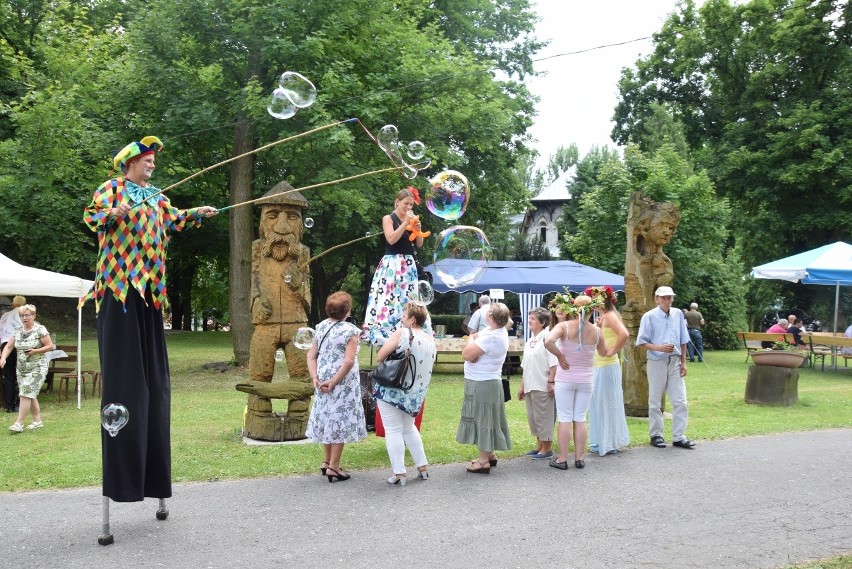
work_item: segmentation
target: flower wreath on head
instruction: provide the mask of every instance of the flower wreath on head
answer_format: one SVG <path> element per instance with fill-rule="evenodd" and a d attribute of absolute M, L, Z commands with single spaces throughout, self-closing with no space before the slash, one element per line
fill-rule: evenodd
<path fill-rule="evenodd" d="M 584 290 L 584 294 L 593 298 L 600 298 L 601 304 L 604 305 L 608 299 L 614 306 L 617 305 L 617 297 L 614 290 L 608 285 L 604 286 L 592 286 L 588 287 Z"/>
<path fill-rule="evenodd" d="M 592 311 L 603 306 L 604 302 L 603 297 L 599 296 L 592 296 L 585 294 L 576 296 L 572 298 L 570 291 L 565 287 L 565 293 L 557 293 L 548 305 L 550 309 L 565 313 L 571 317 L 581 314 L 588 314 Z"/>

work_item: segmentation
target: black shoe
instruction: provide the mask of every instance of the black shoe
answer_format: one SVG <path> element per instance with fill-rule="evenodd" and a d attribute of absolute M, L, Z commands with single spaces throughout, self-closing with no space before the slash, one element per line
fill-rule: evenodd
<path fill-rule="evenodd" d="M 678 447 L 688 449 L 695 449 L 695 442 L 685 438 L 679 441 L 673 441 L 672 445 Z"/>
<path fill-rule="evenodd" d="M 650 445 L 659 448 L 666 448 L 666 442 L 662 436 L 657 435 L 650 438 Z"/>
<path fill-rule="evenodd" d="M 575 460 L 575 468 L 580 469 L 584 468 L 585 464 L 584 460 L 580 459 L 581 460 Z"/>
<path fill-rule="evenodd" d="M 559 462 L 555 456 L 549 463 L 549 466 L 562 470 L 567 470 L 568 468 L 567 460 L 562 462 Z"/>

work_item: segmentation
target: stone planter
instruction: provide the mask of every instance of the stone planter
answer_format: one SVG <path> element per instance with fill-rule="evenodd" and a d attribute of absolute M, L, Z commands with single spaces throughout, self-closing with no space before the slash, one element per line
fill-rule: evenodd
<path fill-rule="evenodd" d="M 787 368 L 799 368 L 807 357 L 806 353 L 801 352 L 778 350 L 768 350 L 766 351 L 757 351 L 749 353 L 753 362 L 758 365 L 762 365 Z"/>

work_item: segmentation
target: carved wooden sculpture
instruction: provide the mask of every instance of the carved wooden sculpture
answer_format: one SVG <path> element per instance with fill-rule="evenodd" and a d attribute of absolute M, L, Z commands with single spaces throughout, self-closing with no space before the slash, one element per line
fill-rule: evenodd
<path fill-rule="evenodd" d="M 673 278 L 673 265 L 662 249 L 672 238 L 680 220 L 680 213 L 675 204 L 654 202 L 640 192 L 633 192 L 630 199 L 627 224 L 627 247 L 625 267 L 625 289 L 626 303 L 623 314 L 624 323 L 630 334 L 625 350 L 626 356 L 623 384 L 625 409 L 628 416 L 648 416 L 648 385 L 646 372 L 647 352 L 636 348 L 635 344 L 642 315 L 655 306 L 654 291 L 660 286 L 666 285 L 671 286 Z"/>
<path fill-rule="evenodd" d="M 302 231 L 302 211 L 310 205 L 300 193 L 294 192 L 289 184 L 281 182 L 264 195 L 270 199 L 262 201 L 259 229 L 260 238 L 252 243 L 252 281 L 251 312 L 254 329 L 251 341 L 249 369 L 251 382 L 236 385 L 238 390 L 249 394 L 242 433 L 249 438 L 272 441 L 296 440 L 304 438 L 313 390 L 307 367 L 306 350 L 295 348 L 292 339 L 299 327 L 307 326 L 310 306 L 310 291 L 308 261 L 310 257 L 309 249 L 301 243 Z M 275 363 L 275 351 L 283 349 L 289 377 L 286 381 L 272 383 Z M 273 413 L 271 399 L 287 399 L 288 405 L 286 413 Z"/>

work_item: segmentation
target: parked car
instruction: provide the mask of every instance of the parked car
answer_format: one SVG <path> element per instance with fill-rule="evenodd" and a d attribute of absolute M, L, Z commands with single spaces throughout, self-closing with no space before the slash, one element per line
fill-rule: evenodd
<path fill-rule="evenodd" d="M 782 318 L 786 318 L 791 314 L 795 314 L 797 318 L 802 319 L 804 326 L 804 330 L 808 332 L 818 332 L 822 330 L 822 325 L 820 321 L 814 318 L 804 311 L 796 308 L 785 310 L 776 310 L 767 312 L 763 318 L 761 331 L 764 331 L 770 327 Z"/>

